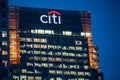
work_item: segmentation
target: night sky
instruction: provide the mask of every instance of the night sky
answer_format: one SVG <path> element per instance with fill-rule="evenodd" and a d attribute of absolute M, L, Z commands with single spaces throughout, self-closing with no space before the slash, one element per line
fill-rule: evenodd
<path fill-rule="evenodd" d="M 93 41 L 95 45 L 98 45 L 99 49 L 100 64 L 101 70 L 104 74 L 104 80 L 120 80 L 120 37 L 119 33 L 120 27 L 120 1 L 118 0 L 9 0 L 9 4 L 12 5 L 18 6 L 31 7 L 42 8 L 59 9 L 67 10 L 90 11 L 91 13 L 92 32 L 93 34 Z"/>

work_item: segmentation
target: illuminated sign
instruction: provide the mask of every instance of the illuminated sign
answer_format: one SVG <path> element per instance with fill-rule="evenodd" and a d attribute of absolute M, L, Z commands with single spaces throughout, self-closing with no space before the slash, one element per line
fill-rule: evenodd
<path fill-rule="evenodd" d="M 61 13 L 57 11 L 53 11 L 55 10 L 48 12 L 47 15 L 41 15 L 40 17 L 40 21 L 45 24 L 49 23 L 49 24 L 53 23 L 54 24 L 61 24 Z"/>

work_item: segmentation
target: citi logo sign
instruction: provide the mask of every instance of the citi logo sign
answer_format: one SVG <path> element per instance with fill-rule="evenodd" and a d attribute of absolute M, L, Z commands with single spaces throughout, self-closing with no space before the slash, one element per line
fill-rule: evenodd
<path fill-rule="evenodd" d="M 45 24 L 49 23 L 47 24 L 53 24 L 51 23 L 56 24 L 61 24 L 61 13 L 57 11 L 51 10 L 53 11 L 50 11 L 46 14 L 48 15 L 41 15 L 40 17 L 40 21 Z"/>

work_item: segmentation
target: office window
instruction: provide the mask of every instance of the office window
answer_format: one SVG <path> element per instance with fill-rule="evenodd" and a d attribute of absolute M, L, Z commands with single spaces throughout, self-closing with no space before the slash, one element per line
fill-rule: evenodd
<path fill-rule="evenodd" d="M 2 31 L 2 37 L 7 37 L 7 32 L 6 31 Z"/>
<path fill-rule="evenodd" d="M 4 67 L 7 67 L 7 60 L 3 60 L 2 63 Z"/>
<path fill-rule="evenodd" d="M 26 80 L 27 76 L 23 75 L 20 75 L 20 80 Z"/>
<path fill-rule="evenodd" d="M 86 70 L 90 68 L 89 67 L 88 65 L 84 65 L 84 69 Z"/>
<path fill-rule="evenodd" d="M 33 30 L 32 28 L 31 33 L 33 33 L 37 34 L 39 31 L 37 29 Z"/>
<path fill-rule="evenodd" d="M 13 57 L 17 57 L 17 53 L 13 53 L 9 56 Z"/>
<path fill-rule="evenodd" d="M 70 31 L 63 31 L 63 35 L 67 35 L 68 36 L 72 35 L 72 32 Z"/>
<path fill-rule="evenodd" d="M 57 78 L 55 79 L 57 80 L 63 80 L 63 79 L 59 77 Z"/>
<path fill-rule="evenodd" d="M 38 30 L 38 34 L 44 34 L 44 30 Z"/>
<path fill-rule="evenodd" d="M 53 29 L 52 31 L 51 31 L 53 35 L 54 33 Z"/>
<path fill-rule="evenodd" d="M 44 39 L 41 39 L 42 44 L 43 43 L 47 43 L 47 40 L 43 38 Z"/>
<path fill-rule="evenodd" d="M 87 76 L 91 76 L 90 73 L 91 72 L 85 72 L 86 77 Z"/>
<path fill-rule="evenodd" d="M 26 69 L 22 69 L 22 73 L 26 73 L 28 71 Z"/>
<path fill-rule="evenodd" d="M 26 38 L 27 43 L 28 42 L 32 42 L 32 38 Z"/>
<path fill-rule="evenodd" d="M 4 46 L 7 46 L 7 41 L 2 41 L 2 45 Z"/>
<path fill-rule="evenodd" d="M 81 32 L 81 36 L 85 36 L 85 32 Z"/>
<path fill-rule="evenodd" d="M 86 37 L 91 37 L 92 35 L 92 34 L 87 32 L 86 35 Z"/>
<path fill-rule="evenodd" d="M 45 30 L 45 34 L 51 34 L 51 30 Z"/>
<path fill-rule="evenodd" d="M 78 72 L 78 75 L 83 76 L 84 76 L 84 72 Z"/>
<path fill-rule="evenodd" d="M 78 51 L 82 51 L 82 47 L 78 46 L 80 47 L 76 46 L 76 50 Z"/>
<path fill-rule="evenodd" d="M 35 80 L 42 80 L 41 77 L 35 77 Z"/>
<path fill-rule="evenodd" d="M 75 41 L 75 44 L 78 45 L 82 45 L 82 41 Z"/>
<path fill-rule="evenodd" d="M 7 55 L 8 54 L 7 51 L 3 50 L 2 53 L 2 55 Z"/>
<path fill-rule="evenodd" d="M 85 57 L 89 57 L 87 56 L 89 55 L 84 53 L 83 56 Z"/>
<path fill-rule="evenodd" d="M 28 76 L 28 80 L 34 80 L 34 77 L 32 76 Z"/>

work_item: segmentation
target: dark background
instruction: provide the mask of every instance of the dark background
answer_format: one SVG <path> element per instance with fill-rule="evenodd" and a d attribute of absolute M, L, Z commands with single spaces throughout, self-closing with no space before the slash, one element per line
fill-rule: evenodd
<path fill-rule="evenodd" d="M 107 80 L 119 80 L 120 78 L 120 43 L 120 37 L 119 33 L 120 27 L 120 1 L 118 0 L 9 0 L 9 4 L 11 5 L 22 6 L 32 7 L 41 8 L 50 8 L 55 9 L 72 10 L 77 10 L 90 11 L 91 13 L 91 21 L 92 25 L 93 39 L 94 44 L 98 45 L 99 49 L 100 60 L 101 70 L 104 74 L 104 79 Z"/>
<path fill-rule="evenodd" d="M 81 18 L 80 13 L 79 11 L 75 11 L 65 10 L 67 11 L 61 10 L 55 10 L 61 13 L 61 24 L 54 24 L 53 21 L 52 17 L 51 19 L 51 24 L 47 23 L 48 24 L 42 23 L 40 21 L 40 16 L 43 15 L 48 15 L 47 13 L 50 11 L 52 11 L 52 9 L 45 9 L 31 8 L 25 7 L 27 8 L 23 7 L 21 7 L 18 9 L 19 13 L 19 25 L 21 29 L 25 29 L 23 28 L 27 27 L 29 28 L 30 27 L 34 29 L 38 28 L 43 29 L 49 30 L 47 29 L 58 31 L 67 31 L 78 32 L 80 34 L 81 31 L 83 31 L 82 27 L 81 23 L 82 24 L 81 20 L 79 19 Z M 45 20 L 48 20 L 48 18 L 45 18 Z"/>

